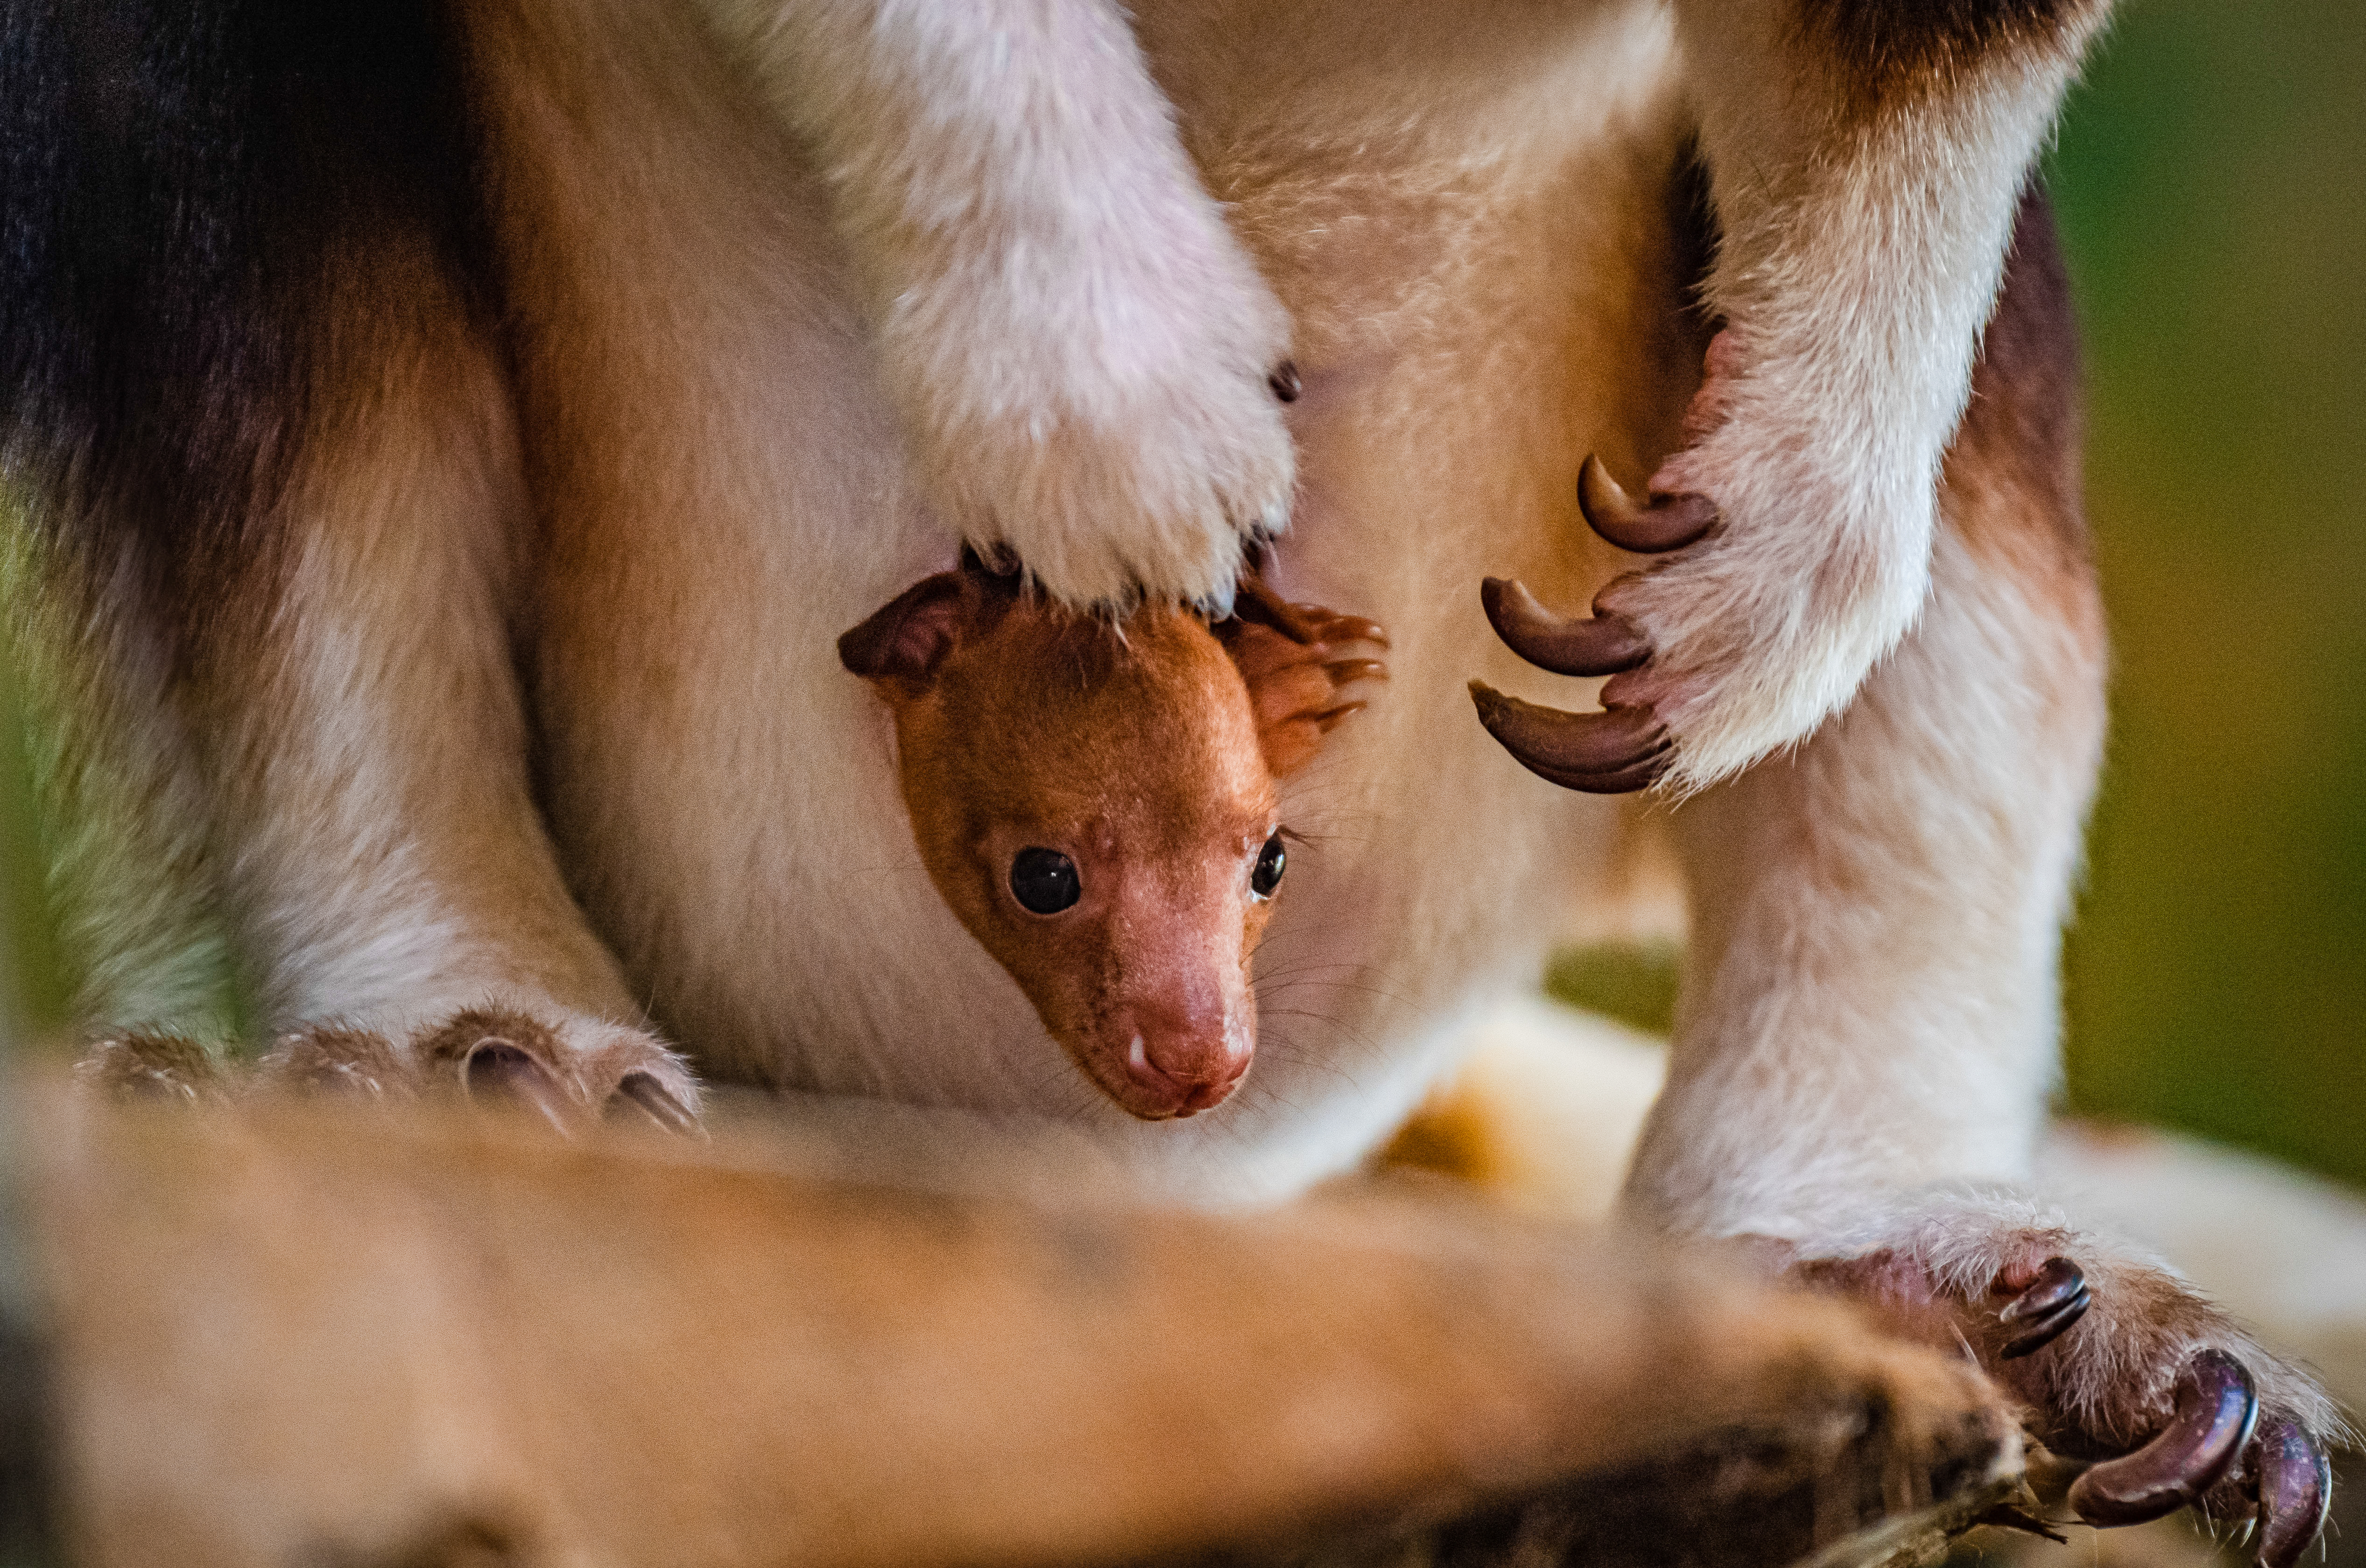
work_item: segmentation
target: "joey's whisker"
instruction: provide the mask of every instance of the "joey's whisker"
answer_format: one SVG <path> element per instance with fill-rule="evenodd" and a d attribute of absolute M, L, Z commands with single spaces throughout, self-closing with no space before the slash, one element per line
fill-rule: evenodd
<path fill-rule="evenodd" d="M 1348 980 L 1329 980 L 1300 976 L 1277 976 L 1273 984 L 1278 992 L 1294 988 L 1310 987 L 1358 992 L 1400 1006 L 1406 1005 L 1402 997 L 1381 987 Z M 1260 981 L 1257 987 L 1260 997 L 1264 994 L 1266 982 Z"/>

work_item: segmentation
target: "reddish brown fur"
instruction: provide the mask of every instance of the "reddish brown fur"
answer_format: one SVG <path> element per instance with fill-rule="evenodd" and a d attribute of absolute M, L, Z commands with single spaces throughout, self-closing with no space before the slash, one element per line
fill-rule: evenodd
<path fill-rule="evenodd" d="M 873 680 L 896 713 L 902 790 L 924 863 L 950 908 L 1030 997 L 1044 1024 L 1089 1078 L 1132 1114 L 1153 1120 L 1196 1113 L 1225 1100 L 1246 1072 L 1256 1032 L 1246 964 L 1270 916 L 1272 892 L 1253 887 L 1253 871 L 1279 828 L 1277 780 L 1311 761 L 1325 731 L 1359 705 L 1337 700 L 1337 685 L 1380 671 L 1376 660 L 1330 658 L 1323 628 L 1351 646 L 1377 628 L 1281 603 L 1252 585 L 1251 610 L 1271 623 L 1227 622 L 1222 641 L 1196 615 L 1166 606 L 1143 607 L 1120 626 L 1020 593 L 1014 581 L 972 569 L 927 580 L 848 634 L 840 648 L 849 668 Z M 1021 907 L 1010 886 L 1014 858 L 1032 847 L 1058 852 L 1075 864 L 1081 891 L 1074 906 L 1047 916 Z"/>
<path fill-rule="evenodd" d="M 2043 610 L 2053 648 L 2036 660 L 2045 723 L 2091 750 L 2101 732 L 2100 671 L 2107 660 L 2105 627 L 2082 504 L 2083 411 L 2076 316 L 2051 208 L 2042 190 L 2034 186 L 2023 197 L 1998 308 L 1986 332 L 1965 415 L 1947 455 L 1941 492 L 1946 523 L 1975 558 Z"/>
<path fill-rule="evenodd" d="M 2023 197 L 1998 307 L 1985 334 L 1967 406 L 1950 449 L 1945 473 L 1947 492 L 1969 502 L 2006 492 L 2014 503 L 1957 505 L 1949 513 L 1974 550 L 2005 563 L 2084 581 L 2091 573 L 2081 496 L 2083 425 L 2077 322 L 2053 212 L 2041 188 L 2033 186 Z"/>

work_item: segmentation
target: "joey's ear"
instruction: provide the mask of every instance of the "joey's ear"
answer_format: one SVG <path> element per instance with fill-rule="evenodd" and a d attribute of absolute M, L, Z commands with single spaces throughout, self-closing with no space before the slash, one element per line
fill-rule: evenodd
<path fill-rule="evenodd" d="M 1018 599 L 1021 579 L 1016 570 L 997 570 L 964 547 L 959 569 L 923 579 L 839 639 L 840 661 L 851 672 L 873 680 L 896 678 L 925 683 L 947 656 L 963 642 L 989 633 Z"/>
<path fill-rule="evenodd" d="M 972 619 L 963 573 L 944 571 L 919 581 L 839 638 L 838 649 L 844 668 L 872 681 L 896 677 L 925 682 L 961 640 Z"/>

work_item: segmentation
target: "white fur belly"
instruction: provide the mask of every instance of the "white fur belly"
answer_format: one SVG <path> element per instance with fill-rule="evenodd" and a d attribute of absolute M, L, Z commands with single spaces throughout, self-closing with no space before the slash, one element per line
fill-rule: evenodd
<path fill-rule="evenodd" d="M 1569 705 L 1583 692 L 1525 671 L 1493 642 L 1477 608 L 1478 578 L 1508 570 L 1573 604 L 1606 565 L 1574 517 L 1571 483 L 1586 450 L 1619 450 L 1672 413 L 1607 368 L 1644 355 L 1632 303 L 1673 137 L 1655 103 L 1664 28 L 1643 7 L 1618 28 L 1596 28 L 1517 90 L 1565 95 L 1588 61 L 1617 89 L 1553 117 L 1522 146 L 1504 146 L 1498 115 L 1465 104 L 1469 146 L 1441 146 L 1436 129 L 1345 166 L 1328 143 L 1252 171 L 1210 170 L 1298 321 L 1301 504 L 1279 569 L 1287 592 L 1383 620 L 1395 638 L 1389 691 L 1288 794 L 1288 820 L 1305 836 L 1259 964 L 1261 1054 L 1245 1090 L 1221 1110 L 1181 1123 L 1137 1123 L 1095 1092 L 1042 1031 L 1016 987 L 953 919 L 922 870 L 897 792 L 886 710 L 836 659 L 836 637 L 953 553 L 919 502 L 811 180 L 743 105 L 683 115 L 627 82 L 609 85 L 615 118 L 565 131 L 667 152 L 663 164 L 562 189 L 541 221 L 554 243 L 534 286 L 550 298 L 528 439 L 566 455 L 545 485 L 551 531 L 536 682 L 553 822 L 580 895 L 656 1019 L 711 1071 L 806 1090 L 1048 1115 L 1087 1127 L 1157 1175 L 1190 1187 L 1219 1168 L 1243 1199 L 1299 1188 L 1352 1161 L 1404 1116 L 1442 1065 L 1443 1026 L 1476 991 L 1527 982 L 1574 892 L 1600 884 L 1618 807 L 1560 792 L 1525 774 L 1479 730 L 1461 688 L 1471 675 Z M 515 120 L 522 144 L 561 142 L 531 105 Z"/>

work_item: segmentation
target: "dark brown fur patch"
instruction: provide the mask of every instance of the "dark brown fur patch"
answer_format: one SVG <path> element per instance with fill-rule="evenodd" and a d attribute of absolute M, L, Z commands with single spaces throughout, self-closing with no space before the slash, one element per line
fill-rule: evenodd
<path fill-rule="evenodd" d="M 29 516 L 103 592 L 104 612 L 169 628 L 176 658 L 207 638 L 209 605 L 250 625 L 270 613 L 250 596 L 290 544 L 276 512 L 339 400 L 369 394 L 380 368 L 354 333 L 408 329 L 418 307 L 381 258 L 420 254 L 489 321 L 492 312 L 470 292 L 481 261 L 466 115 L 434 0 L 346 8 L 285 0 L 34 0 L 10 9 L 0 55 L 0 452 L 29 491 Z"/>
<path fill-rule="evenodd" d="M 1875 109 L 1943 87 L 1999 54 L 2065 49 L 2108 7 L 2105 0 L 1798 0 L 1797 17 L 1805 38 L 1828 56 L 1831 69 L 1854 89 L 1849 95 L 1859 109 Z"/>
<path fill-rule="evenodd" d="M 2042 189 L 2034 185 L 2022 198 L 2001 293 L 1975 368 L 1969 401 L 1948 455 L 1944 485 L 1955 499 L 1948 516 L 1976 550 L 2029 560 L 2034 545 L 2044 561 L 2028 561 L 2082 580 L 2090 575 L 2088 536 L 2082 505 L 2083 403 L 2077 324 L 2051 206 Z"/>

